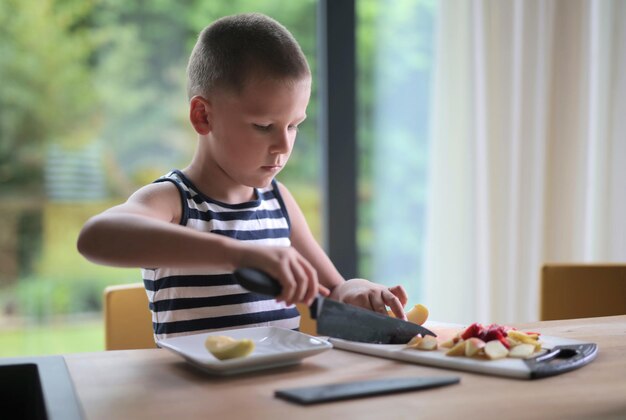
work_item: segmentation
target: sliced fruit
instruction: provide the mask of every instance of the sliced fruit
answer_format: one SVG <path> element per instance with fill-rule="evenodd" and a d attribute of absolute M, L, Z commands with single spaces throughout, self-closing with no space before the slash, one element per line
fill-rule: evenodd
<path fill-rule="evenodd" d="M 456 336 L 445 341 L 440 344 L 440 347 L 447 348 L 451 348 L 455 346 L 460 340 L 462 340 L 458 334 L 457 336 Z"/>
<path fill-rule="evenodd" d="M 254 350 L 255 346 L 254 341 L 247 339 L 241 339 L 237 340 L 227 336 L 208 336 L 205 342 L 205 346 L 210 353 L 220 360 L 224 360 L 243 357 L 247 356 Z"/>
<path fill-rule="evenodd" d="M 419 335 L 417 335 L 411 339 L 406 345 L 407 347 L 412 348 L 418 348 L 418 346 L 421 342 L 423 339 L 423 337 Z"/>
<path fill-rule="evenodd" d="M 429 313 L 428 309 L 424 305 L 416 304 L 413 308 L 406 313 L 408 321 L 416 324 L 421 325 L 427 320 Z"/>
<path fill-rule="evenodd" d="M 478 355 L 481 350 L 485 347 L 486 343 L 480 339 L 475 337 L 472 337 L 465 341 L 465 356 L 472 357 Z"/>
<path fill-rule="evenodd" d="M 484 348 L 485 355 L 490 359 L 493 360 L 505 358 L 508 355 L 509 351 L 499 340 L 494 340 L 487 342 Z"/>
<path fill-rule="evenodd" d="M 516 346 L 511 349 L 508 355 L 509 357 L 518 358 L 526 358 L 534 354 L 535 350 L 535 346 L 532 344 L 521 344 Z"/>
<path fill-rule="evenodd" d="M 492 325 L 488 327 L 488 328 L 480 338 L 484 341 L 487 342 L 491 341 L 496 340 L 502 341 L 506 336 L 507 335 L 501 327 Z"/>
<path fill-rule="evenodd" d="M 472 337 L 478 337 L 481 332 L 483 328 L 479 323 L 473 323 L 464 330 L 461 334 L 461 338 L 465 340 L 466 340 Z"/>
<path fill-rule="evenodd" d="M 465 344 L 464 340 L 461 340 L 457 343 L 451 348 L 446 352 L 446 355 L 451 356 L 461 356 L 465 355 Z"/>
<path fill-rule="evenodd" d="M 417 348 L 421 350 L 436 350 L 438 346 L 438 343 L 436 338 L 428 335 L 428 336 L 423 337 L 423 339 L 417 344 Z"/>
<path fill-rule="evenodd" d="M 533 335 L 532 336 L 520 331 L 515 331 L 513 330 L 508 332 L 508 337 L 509 337 L 522 343 L 524 343 L 533 344 L 537 342 L 537 336 Z"/>
<path fill-rule="evenodd" d="M 509 348 L 512 348 L 520 344 L 522 344 L 521 342 L 507 335 L 506 340 L 509 346 Z"/>

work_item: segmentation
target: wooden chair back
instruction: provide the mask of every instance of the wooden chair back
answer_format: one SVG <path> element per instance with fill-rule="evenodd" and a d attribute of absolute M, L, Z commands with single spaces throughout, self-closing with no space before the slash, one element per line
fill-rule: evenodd
<path fill-rule="evenodd" d="M 542 267 L 541 283 L 540 316 L 542 320 L 568 319 L 617 315 L 626 314 L 626 264 L 547 264 Z"/>
<path fill-rule="evenodd" d="M 105 340 L 105 346 L 106 350 L 143 349 L 156 347 L 153 334 L 152 319 L 147 296 L 142 283 L 108 286 L 104 292 Z M 304 305 L 296 305 L 301 314 L 300 331 L 314 336 L 316 332 L 316 322 L 310 318 L 308 308 Z"/>

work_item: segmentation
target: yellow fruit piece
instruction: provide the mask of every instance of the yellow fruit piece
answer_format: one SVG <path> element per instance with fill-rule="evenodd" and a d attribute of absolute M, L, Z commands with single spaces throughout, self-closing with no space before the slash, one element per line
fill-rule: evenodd
<path fill-rule="evenodd" d="M 428 309 L 423 305 L 417 304 L 406 314 L 408 321 L 416 324 L 421 325 L 427 320 L 429 313 Z"/>
<path fill-rule="evenodd" d="M 524 344 L 519 341 L 507 335 L 506 340 L 508 343 L 510 348 L 514 347 L 521 344 Z"/>
<path fill-rule="evenodd" d="M 465 340 L 461 340 L 458 342 L 444 354 L 448 355 L 446 356 L 464 356 L 465 354 L 465 349 L 466 345 L 464 341 Z"/>
<path fill-rule="evenodd" d="M 210 353 L 214 355 L 217 359 L 222 360 L 244 357 L 250 354 L 254 350 L 255 346 L 254 341 L 247 339 L 236 340 L 228 336 L 208 336 L 205 342 L 205 346 Z"/>
<path fill-rule="evenodd" d="M 437 339 L 435 337 L 427 335 L 418 343 L 417 347 L 418 348 L 416 349 L 429 351 L 437 349 L 438 345 Z"/>
<path fill-rule="evenodd" d="M 459 333 L 453 337 L 447 340 L 440 344 L 440 347 L 445 348 L 453 348 L 459 341 L 463 341 Z"/>
<path fill-rule="evenodd" d="M 535 344 L 537 341 L 537 336 L 533 335 L 534 336 L 527 335 L 526 333 L 519 331 L 514 330 L 510 330 L 507 332 L 507 336 L 522 343 L 531 344 Z"/>
<path fill-rule="evenodd" d="M 414 337 L 405 345 L 409 348 L 413 348 L 416 349 L 423 339 L 423 337 L 419 335 L 418 335 Z"/>
<path fill-rule="evenodd" d="M 455 339 L 449 339 L 440 344 L 440 347 L 444 348 L 448 348 L 448 349 L 452 348 L 456 344 L 454 340 Z"/>

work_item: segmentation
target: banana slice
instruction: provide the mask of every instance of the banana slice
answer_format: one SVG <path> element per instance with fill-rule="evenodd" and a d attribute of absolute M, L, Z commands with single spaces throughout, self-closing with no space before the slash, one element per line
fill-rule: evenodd
<path fill-rule="evenodd" d="M 208 336 L 205 342 L 205 346 L 210 353 L 220 360 L 224 360 L 248 356 L 253 351 L 255 347 L 254 341 L 250 339 L 241 339 L 237 340 L 227 336 Z"/>

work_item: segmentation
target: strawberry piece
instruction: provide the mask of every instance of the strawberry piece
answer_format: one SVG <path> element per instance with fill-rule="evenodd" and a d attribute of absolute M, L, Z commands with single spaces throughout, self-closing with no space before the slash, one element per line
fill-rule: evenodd
<path fill-rule="evenodd" d="M 466 340 L 473 337 L 478 337 L 478 334 L 482 328 L 482 326 L 481 325 L 477 323 L 473 323 L 465 329 L 463 333 L 461 335 L 462 340 Z"/>
<path fill-rule="evenodd" d="M 493 327 L 493 326 L 487 330 L 484 335 L 481 339 L 486 342 L 488 342 L 494 340 L 500 340 L 505 338 L 506 337 L 506 333 L 498 326 Z"/>

